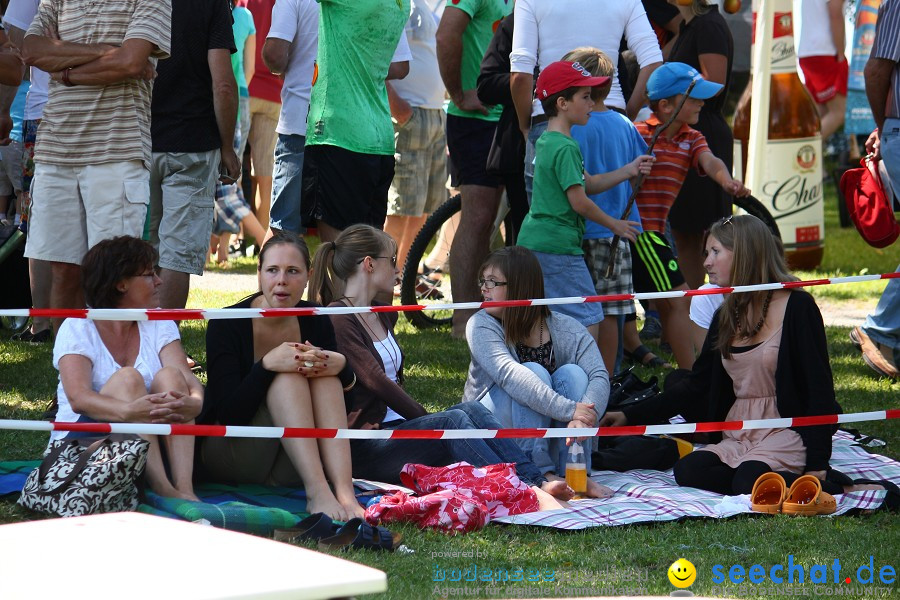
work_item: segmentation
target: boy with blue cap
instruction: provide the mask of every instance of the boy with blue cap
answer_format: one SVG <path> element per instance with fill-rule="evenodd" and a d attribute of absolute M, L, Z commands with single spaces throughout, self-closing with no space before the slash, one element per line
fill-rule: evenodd
<path fill-rule="evenodd" d="M 653 72 L 647 83 L 647 92 L 653 114 L 647 121 L 635 123 L 645 142 L 678 111 L 673 121 L 659 136 L 653 149 L 654 162 L 649 176 L 645 178 L 636 198 L 643 229 L 632 246 L 634 288 L 636 292 L 658 292 L 688 289 L 674 254 L 665 236 L 667 217 L 690 167 L 715 180 L 731 195 L 741 197 L 751 193 L 740 181 L 734 180 L 724 162 L 712 154 L 703 135 L 689 126 L 697 122 L 704 101 L 722 91 L 723 85 L 705 80 L 697 70 L 684 63 L 672 62 L 663 65 Z M 656 300 L 664 332 L 680 368 L 691 369 L 695 355 L 690 333 L 689 297 Z M 694 85 L 681 107 L 683 97 L 693 81 Z"/>

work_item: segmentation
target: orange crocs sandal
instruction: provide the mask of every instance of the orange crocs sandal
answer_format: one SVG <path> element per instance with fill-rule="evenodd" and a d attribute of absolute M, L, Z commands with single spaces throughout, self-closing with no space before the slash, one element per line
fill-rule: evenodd
<path fill-rule="evenodd" d="M 836 512 L 836 499 L 831 495 L 822 491 L 820 480 L 816 476 L 804 475 L 799 478 L 792 484 L 782 507 L 782 512 L 785 514 L 805 516 L 828 515 Z"/>
<path fill-rule="evenodd" d="M 751 495 L 751 507 L 753 511 L 772 514 L 781 512 L 786 493 L 786 483 L 780 474 L 773 472 L 767 472 L 760 476 L 754 484 Z"/>

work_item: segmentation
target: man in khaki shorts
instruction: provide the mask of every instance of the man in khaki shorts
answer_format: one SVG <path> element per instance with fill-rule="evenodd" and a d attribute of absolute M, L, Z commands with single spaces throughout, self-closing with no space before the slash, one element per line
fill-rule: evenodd
<path fill-rule="evenodd" d="M 192 274 L 201 275 L 205 265 L 213 223 L 215 185 L 221 173 L 222 182 L 233 183 L 240 177 L 240 162 L 234 150 L 234 134 L 238 108 L 238 87 L 232 70 L 231 55 L 236 51 L 232 29 L 231 7 L 221 0 L 172 0 L 172 57 L 159 66 L 152 102 L 152 159 L 150 185 L 150 240 L 159 252 L 160 304 L 161 308 L 185 308 Z"/>
<path fill-rule="evenodd" d="M 395 134 L 395 173 L 388 195 L 388 208 L 385 229 L 398 243 L 398 264 L 402 269 L 412 242 L 428 215 L 439 207 L 447 198 L 446 135 L 446 114 L 443 109 L 445 90 L 438 68 L 435 37 L 439 18 L 425 0 L 412 0 L 410 17 L 405 32 L 412 56 L 409 73 L 404 79 L 387 82 L 387 88 Z"/>
<path fill-rule="evenodd" d="M 150 132 L 150 100 L 156 61 L 169 56 L 171 29 L 171 4 L 164 0 L 110 0 L 92 5 L 56 0 L 44 0 L 24 39 L 22 52 L 26 63 L 52 74 L 48 99 L 36 140 L 34 188 L 26 257 L 52 262 L 51 308 L 76 308 L 84 305 L 80 282 L 80 264 L 86 251 L 101 240 L 120 235 L 142 236 L 149 198 Z"/>

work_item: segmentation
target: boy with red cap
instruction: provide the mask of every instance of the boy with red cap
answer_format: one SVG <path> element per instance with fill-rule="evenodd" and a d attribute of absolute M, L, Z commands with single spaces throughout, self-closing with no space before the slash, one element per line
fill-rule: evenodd
<path fill-rule="evenodd" d="M 532 204 L 520 231 L 518 244 L 532 250 L 541 264 L 546 298 L 594 295 L 593 281 L 583 258 L 582 242 L 586 218 L 599 223 L 622 237 L 633 240 L 637 231 L 636 222 L 617 219 L 602 211 L 587 195 L 599 193 L 643 172 L 648 174 L 653 158 L 643 155 L 621 168 L 609 173 L 589 175 L 584 172 L 583 158 L 578 144 L 571 136 L 571 126 L 586 124 L 594 106 L 590 88 L 607 84 L 610 77 L 594 77 L 578 62 L 557 61 L 544 68 L 537 81 L 536 93 L 548 118 L 548 128 L 537 141 Z M 599 302 L 551 306 L 552 310 L 571 316 L 586 327 L 595 339 L 603 313 Z"/>

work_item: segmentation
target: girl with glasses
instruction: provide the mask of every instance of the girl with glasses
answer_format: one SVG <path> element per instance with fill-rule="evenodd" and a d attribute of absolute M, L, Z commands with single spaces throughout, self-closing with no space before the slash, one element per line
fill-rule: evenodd
<path fill-rule="evenodd" d="M 609 380 L 598 347 L 586 328 L 573 318 L 559 313 L 551 313 L 546 306 L 485 308 L 474 315 L 467 324 L 466 337 L 472 356 L 463 398 L 465 404 L 479 404 L 489 408 L 505 428 L 561 427 L 594 427 L 605 410 L 609 393 Z M 512 246 L 492 252 L 481 267 L 479 283 L 484 301 L 520 300 L 544 297 L 543 277 L 540 264 L 532 252 L 524 247 Z M 515 440 L 549 480 L 563 477 L 567 455 L 565 439 L 521 439 Z M 588 496 L 603 497 L 611 494 L 610 490 L 588 479 Z M 590 447 L 586 455 L 590 470 Z"/>

